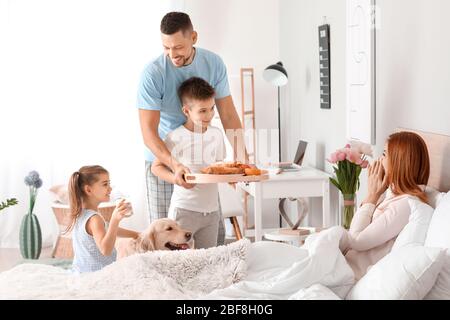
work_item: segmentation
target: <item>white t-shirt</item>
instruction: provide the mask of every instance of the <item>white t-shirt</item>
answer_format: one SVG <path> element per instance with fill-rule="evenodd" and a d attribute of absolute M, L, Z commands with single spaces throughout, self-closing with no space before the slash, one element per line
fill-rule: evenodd
<path fill-rule="evenodd" d="M 192 173 L 200 173 L 201 169 L 216 162 L 224 160 L 226 152 L 222 131 L 218 127 L 209 126 L 204 133 L 193 132 L 187 129 L 182 125 L 167 135 L 165 139 L 165 144 L 175 159 L 190 169 Z M 189 190 L 175 184 L 171 200 L 168 217 L 174 218 L 173 209 L 180 208 L 200 212 L 212 212 L 218 210 L 218 188 L 217 184 L 198 184 Z"/>

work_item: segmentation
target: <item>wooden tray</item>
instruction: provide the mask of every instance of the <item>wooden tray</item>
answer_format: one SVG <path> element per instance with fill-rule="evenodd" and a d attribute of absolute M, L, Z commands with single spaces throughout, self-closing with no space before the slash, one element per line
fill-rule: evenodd
<path fill-rule="evenodd" d="M 251 175 L 247 176 L 243 174 L 227 174 L 223 175 L 213 174 L 200 174 L 192 173 L 184 175 L 185 179 L 188 183 L 202 184 L 213 183 L 217 183 L 250 182 L 257 182 L 267 180 L 269 179 L 268 170 L 261 170 L 262 174 L 260 175 Z"/>

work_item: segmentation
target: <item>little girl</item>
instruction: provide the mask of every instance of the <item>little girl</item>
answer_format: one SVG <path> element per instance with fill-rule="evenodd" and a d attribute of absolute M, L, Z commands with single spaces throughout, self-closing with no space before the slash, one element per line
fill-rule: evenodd
<path fill-rule="evenodd" d="M 69 183 L 69 195 L 71 214 L 71 221 L 66 231 L 67 232 L 73 228 L 72 236 L 74 253 L 73 267 L 73 271 L 77 273 L 90 272 L 99 270 L 116 260 L 116 251 L 114 246 L 117 237 L 125 237 L 138 238 L 138 233 L 134 231 L 119 228 L 119 223 L 129 212 L 131 208 L 126 204 L 124 198 L 119 202 L 113 212 L 108 227 L 108 224 L 101 215 L 97 212 L 99 203 L 110 201 L 110 194 L 112 189 L 110 185 L 109 174 L 107 170 L 100 166 L 85 166 L 72 174 Z"/>

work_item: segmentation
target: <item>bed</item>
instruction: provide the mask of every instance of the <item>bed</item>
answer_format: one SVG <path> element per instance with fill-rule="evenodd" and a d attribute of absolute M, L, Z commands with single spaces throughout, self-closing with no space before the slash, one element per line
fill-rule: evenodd
<path fill-rule="evenodd" d="M 335 227 L 308 238 L 304 246 L 300 248 L 291 247 L 281 248 L 279 244 L 258 243 L 252 244 L 248 259 L 248 273 L 246 279 L 223 289 L 216 290 L 205 297 L 211 299 L 348 299 L 450 299 L 450 235 L 448 231 L 450 226 L 450 136 L 400 128 L 396 131 L 411 131 L 420 135 L 427 145 L 430 157 L 430 179 L 426 191 L 431 206 L 410 199 L 411 213 L 409 222 L 398 237 L 391 252 L 371 268 L 363 278 L 354 284 L 353 274 L 339 250 L 338 245 L 342 229 Z"/>
<path fill-rule="evenodd" d="M 450 233 L 450 151 L 450 136 L 414 131 L 423 137 L 429 149 L 431 164 L 431 175 L 427 191 L 433 207 L 420 203 L 410 202 L 412 210 L 409 223 L 399 236 L 391 252 L 371 268 L 364 277 L 355 284 L 352 271 L 338 247 L 340 238 L 344 230 L 340 227 L 334 227 L 308 237 L 302 247 L 266 241 L 252 243 L 244 239 L 226 246 L 182 252 L 169 252 L 163 251 L 138 254 L 120 260 L 95 273 L 79 276 L 73 275 L 60 268 L 35 264 L 23 264 L 0 274 L 0 299 L 304 299 L 450 299 Z"/>

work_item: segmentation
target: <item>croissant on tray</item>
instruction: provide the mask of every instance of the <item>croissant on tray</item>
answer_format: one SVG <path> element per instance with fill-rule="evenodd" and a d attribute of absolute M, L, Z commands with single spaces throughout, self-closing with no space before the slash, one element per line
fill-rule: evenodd
<path fill-rule="evenodd" d="M 216 165 L 212 165 L 202 169 L 201 172 L 207 174 L 242 174 L 244 173 L 244 169 L 232 167 L 228 167 Z"/>
<path fill-rule="evenodd" d="M 261 170 L 254 168 L 249 165 L 245 164 L 236 161 L 234 162 L 226 162 L 214 164 L 202 169 L 201 172 L 207 174 L 235 174 L 256 175 L 261 175 Z"/>

